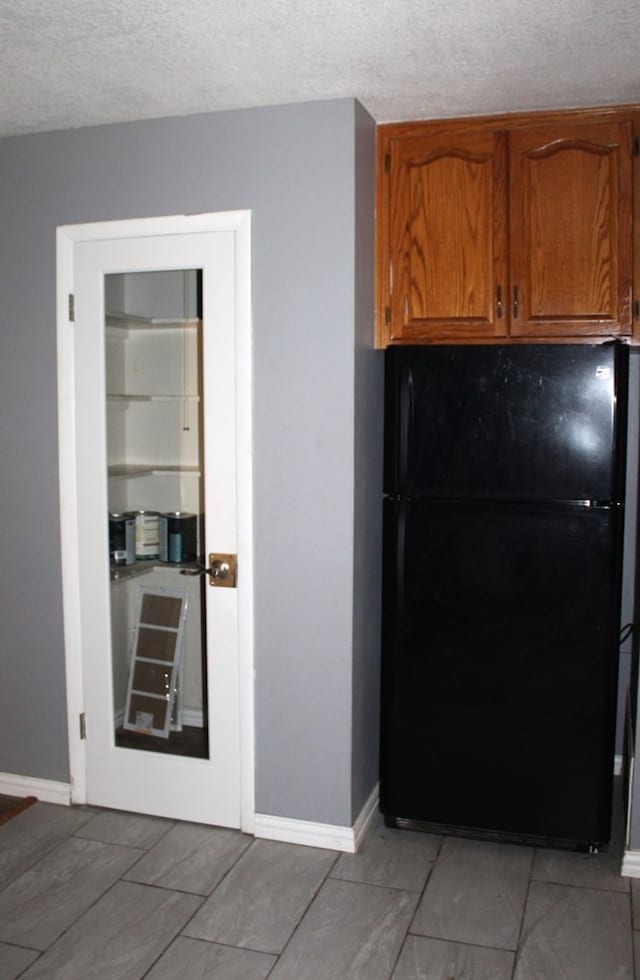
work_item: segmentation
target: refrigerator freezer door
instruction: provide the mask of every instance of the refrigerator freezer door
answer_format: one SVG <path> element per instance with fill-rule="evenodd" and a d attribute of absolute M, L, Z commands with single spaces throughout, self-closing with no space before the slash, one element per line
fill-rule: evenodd
<path fill-rule="evenodd" d="M 618 344 L 598 345 L 550 345 L 391 347 L 386 351 L 385 492 L 393 496 L 427 496 L 433 499 L 622 500 L 623 426 L 616 421 L 625 417 L 628 349 Z"/>
<path fill-rule="evenodd" d="M 383 683 L 381 765 L 381 810 L 389 818 L 462 828 L 505 839 L 542 840 L 580 848 L 609 838 L 617 675 L 617 559 L 620 508 L 523 508 L 484 504 L 462 505 L 386 500 L 384 522 Z"/>

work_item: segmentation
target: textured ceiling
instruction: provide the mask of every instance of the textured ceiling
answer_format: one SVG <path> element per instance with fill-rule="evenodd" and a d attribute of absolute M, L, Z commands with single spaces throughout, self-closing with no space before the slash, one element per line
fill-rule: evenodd
<path fill-rule="evenodd" d="M 0 0 L 0 136 L 146 118 L 340 97 L 357 97 L 378 121 L 489 113 L 516 110 L 640 102 L 640 61 L 634 46 L 640 31 L 640 0 L 179 0 Z"/>

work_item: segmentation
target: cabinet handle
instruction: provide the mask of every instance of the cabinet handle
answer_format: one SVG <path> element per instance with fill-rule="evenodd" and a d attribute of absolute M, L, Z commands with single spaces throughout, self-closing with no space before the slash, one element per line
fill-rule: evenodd
<path fill-rule="evenodd" d="M 503 313 L 502 292 L 502 286 L 498 284 L 496 293 L 497 295 L 497 316 L 499 319 L 502 318 Z"/>
<path fill-rule="evenodd" d="M 518 317 L 519 303 L 518 291 L 518 287 L 514 285 L 513 292 L 513 315 L 514 319 Z"/>

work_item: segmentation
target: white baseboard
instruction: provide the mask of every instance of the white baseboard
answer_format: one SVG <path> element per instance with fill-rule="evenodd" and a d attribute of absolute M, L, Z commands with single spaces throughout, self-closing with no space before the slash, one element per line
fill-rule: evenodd
<path fill-rule="evenodd" d="M 379 786 L 377 783 L 355 822 L 353 829 L 354 833 L 355 851 L 357 851 L 365 836 L 378 811 L 379 801 Z"/>
<path fill-rule="evenodd" d="M 0 794 L 20 797 L 35 796 L 39 801 L 69 806 L 71 802 L 71 788 L 69 784 L 55 781 L 6 773 L 0 773 Z"/>
<path fill-rule="evenodd" d="M 323 824 L 256 813 L 254 832 L 255 837 L 352 853 L 356 853 L 377 811 L 379 790 L 377 784 L 352 827 L 346 826 Z"/>
<path fill-rule="evenodd" d="M 627 850 L 624 852 L 621 870 L 621 875 L 634 878 L 640 878 L 640 851 L 636 850 Z"/>

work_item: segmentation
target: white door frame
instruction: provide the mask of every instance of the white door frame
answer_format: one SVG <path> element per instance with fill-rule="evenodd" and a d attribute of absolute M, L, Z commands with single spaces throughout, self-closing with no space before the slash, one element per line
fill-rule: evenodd
<path fill-rule="evenodd" d="M 83 674 L 81 645 L 79 564 L 80 548 L 76 518 L 77 508 L 74 367 L 74 328 L 69 318 L 69 296 L 74 293 L 73 251 L 75 243 L 114 239 L 229 231 L 235 232 L 236 389 L 238 562 L 240 570 L 238 589 L 238 626 L 241 787 L 241 830 L 253 834 L 255 822 L 254 674 L 253 585 L 252 458 L 251 215 L 248 210 L 217 213 L 160 217 L 62 226 L 57 228 L 57 354 L 59 475 L 62 576 L 71 803 L 87 803 L 85 742 L 81 738 L 79 719 L 83 709 Z"/>

